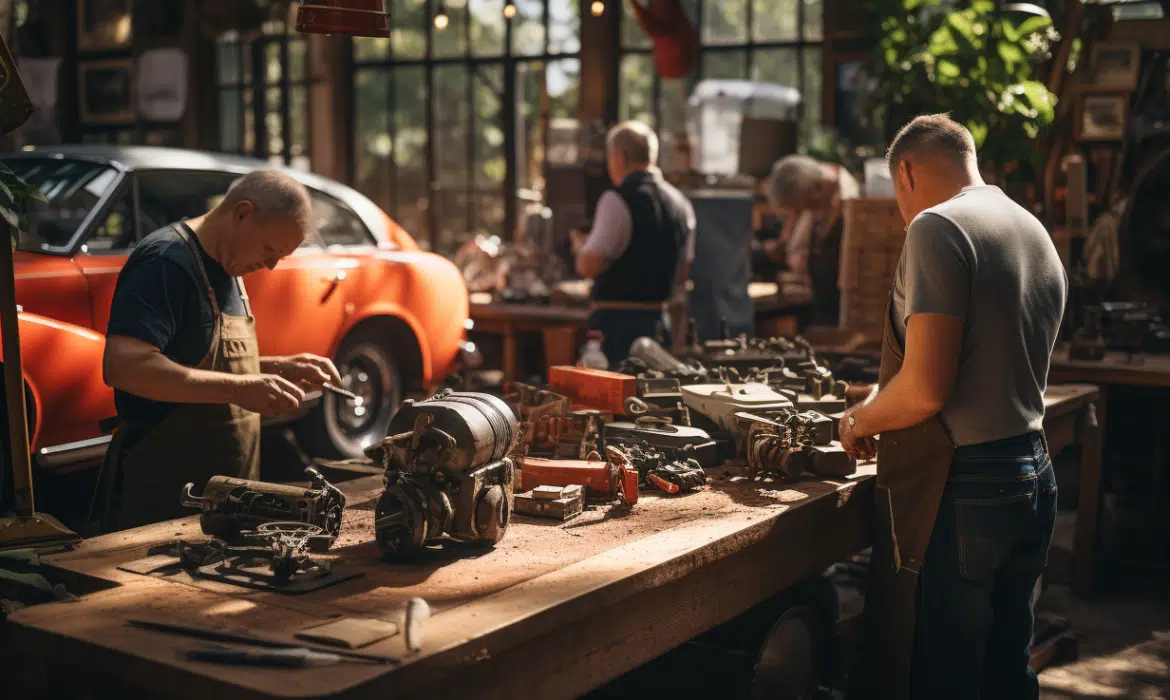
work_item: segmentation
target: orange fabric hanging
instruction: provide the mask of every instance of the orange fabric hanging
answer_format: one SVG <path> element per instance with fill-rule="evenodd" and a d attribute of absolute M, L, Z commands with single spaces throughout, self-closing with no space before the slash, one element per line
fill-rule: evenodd
<path fill-rule="evenodd" d="M 680 0 L 649 0 L 649 4 L 645 6 L 638 0 L 629 0 L 632 4 L 637 22 L 653 43 L 652 53 L 659 75 L 665 79 L 675 79 L 685 77 L 694 71 L 698 55 L 699 39 L 696 29 L 683 8 Z"/>

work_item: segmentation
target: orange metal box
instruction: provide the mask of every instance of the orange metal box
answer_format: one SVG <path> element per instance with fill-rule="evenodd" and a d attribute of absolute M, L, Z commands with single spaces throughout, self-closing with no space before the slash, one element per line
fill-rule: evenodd
<path fill-rule="evenodd" d="M 554 391 L 571 399 L 575 408 L 588 408 L 625 415 L 624 402 L 627 397 L 636 396 L 636 377 L 613 372 L 570 366 L 554 366 L 549 368 L 549 388 Z"/>

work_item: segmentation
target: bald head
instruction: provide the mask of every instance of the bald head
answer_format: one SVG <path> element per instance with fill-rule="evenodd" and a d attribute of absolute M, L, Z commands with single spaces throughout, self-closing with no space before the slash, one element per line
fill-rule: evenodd
<path fill-rule="evenodd" d="M 954 121 L 946 114 L 921 115 L 905 125 L 893 139 L 887 152 L 887 158 L 899 208 L 907 225 L 924 210 L 946 201 L 955 196 L 965 187 L 984 184 L 979 172 L 974 138 L 965 126 Z"/>
<path fill-rule="evenodd" d="M 233 183 L 223 199 L 206 218 L 210 224 L 200 238 L 209 237 L 214 243 L 213 255 L 232 276 L 239 276 L 264 268 L 274 268 L 280 259 L 293 253 L 316 230 L 311 199 L 306 187 L 289 175 L 279 170 L 259 169 L 242 176 Z"/>

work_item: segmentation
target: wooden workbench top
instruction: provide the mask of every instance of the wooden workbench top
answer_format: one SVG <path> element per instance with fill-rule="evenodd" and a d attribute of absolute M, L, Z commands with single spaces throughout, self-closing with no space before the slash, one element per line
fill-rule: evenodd
<path fill-rule="evenodd" d="M 1053 352 L 1051 374 L 1054 379 L 1065 380 L 1088 381 L 1100 384 L 1122 384 L 1158 387 L 1170 387 L 1170 354 L 1146 353 L 1139 354 L 1135 361 L 1130 361 L 1125 353 L 1117 352 L 1109 352 L 1101 361 L 1070 360 L 1067 347 L 1059 347 Z"/>
<path fill-rule="evenodd" d="M 363 577 L 307 594 L 291 596 L 218 585 L 212 590 L 120 571 L 117 566 L 144 557 L 149 547 L 179 538 L 201 538 L 196 517 L 111 534 L 81 543 L 75 551 L 45 558 L 45 563 L 113 587 L 83 596 L 78 603 L 32 607 L 9 618 L 20 643 L 33 646 L 51 670 L 88 664 L 119 668 L 118 676 L 182 685 L 182 695 L 204 695 L 221 700 L 239 697 L 362 697 L 375 692 L 379 697 L 434 696 L 433 682 L 456 670 L 486 662 L 510 647 L 550 634 L 573 635 L 572 627 L 593 612 L 658 587 L 769 538 L 779 522 L 814 517 L 821 523 L 848 503 L 854 535 L 837 546 L 817 545 L 818 536 L 801 536 L 775 555 L 780 562 L 791 556 L 793 574 L 802 578 L 817 572 L 798 570 L 798 562 L 824 567 L 831 551 L 853 552 L 864 546 L 864 508 L 873 467 L 865 467 L 850 479 L 750 483 L 733 479 L 736 471 L 714 470 L 711 486 L 690 495 L 669 497 L 648 493 L 632 508 L 602 508 L 565 523 L 516 516 L 501 544 L 487 552 L 459 546 L 428 550 L 420 562 L 408 566 L 383 563 L 373 539 L 373 504 L 380 492 L 380 479 L 369 476 L 343 485 L 350 497 L 342 534 L 331 551 L 365 572 Z M 327 668 L 296 670 L 211 665 L 178 659 L 177 652 L 202 644 L 194 639 L 127 627 L 125 619 L 141 618 L 239 630 L 293 642 L 293 632 L 343 615 L 396 619 L 405 601 L 414 595 L 426 598 L 433 611 L 422 652 L 395 666 L 345 662 Z M 398 656 L 405 654 L 402 634 L 361 651 Z"/>

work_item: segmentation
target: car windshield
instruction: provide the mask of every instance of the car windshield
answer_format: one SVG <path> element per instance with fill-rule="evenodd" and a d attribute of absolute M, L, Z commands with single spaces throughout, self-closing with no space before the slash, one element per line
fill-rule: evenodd
<path fill-rule="evenodd" d="M 86 217 L 97 205 L 103 196 L 117 180 L 118 171 L 107 165 L 86 161 L 51 158 L 11 158 L 3 161 L 15 174 L 31 185 L 37 186 L 47 199 L 47 203 L 31 202 L 28 209 L 28 230 L 20 233 L 18 248 L 25 251 L 63 253 L 70 250 Z"/>

